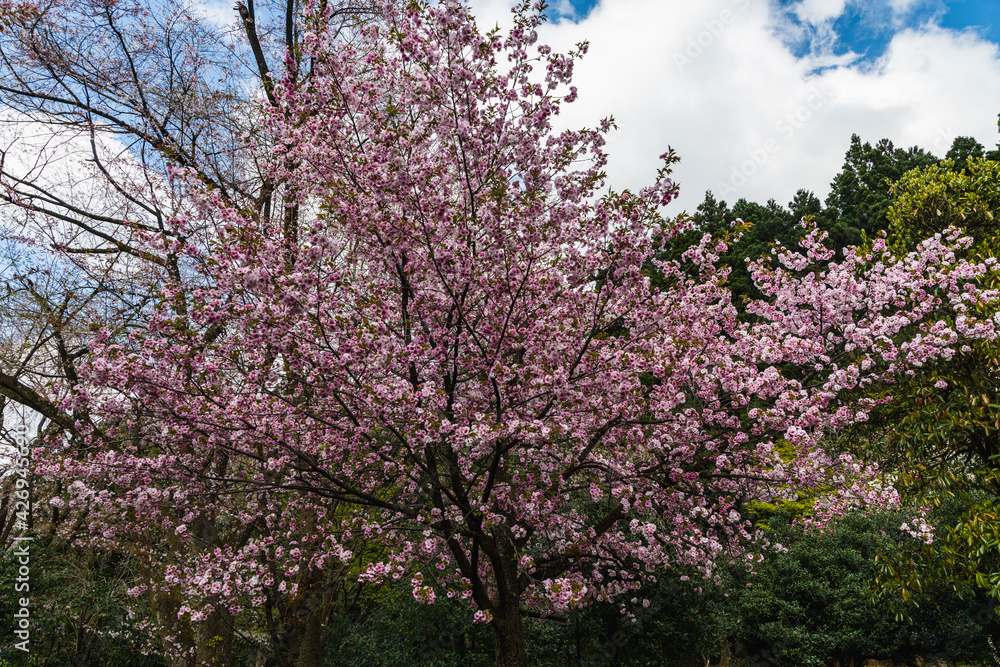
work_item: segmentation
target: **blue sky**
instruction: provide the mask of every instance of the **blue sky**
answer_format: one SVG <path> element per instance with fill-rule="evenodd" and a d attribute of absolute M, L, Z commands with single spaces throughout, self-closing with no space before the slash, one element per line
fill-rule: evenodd
<path fill-rule="evenodd" d="M 931 0 L 896 4 L 908 6 L 902 18 L 904 26 L 917 27 L 929 22 L 954 30 L 973 30 L 993 42 L 1000 42 L 1000 3 L 995 0 Z M 838 38 L 836 48 L 841 54 L 850 51 L 864 55 L 865 59 L 873 61 L 884 53 L 898 27 L 893 25 L 895 16 L 890 2 L 847 3 L 843 12 L 834 21 L 834 29 Z M 573 12 L 567 12 L 563 3 L 564 17 L 573 20 L 585 19 L 599 0 L 567 0 Z M 802 21 L 796 15 L 795 8 L 801 4 L 800 0 L 777 0 L 772 3 L 791 20 L 801 25 Z M 809 31 L 806 24 L 805 29 L 810 33 L 805 39 L 788 44 L 799 55 L 807 55 L 814 44 L 815 31 Z M 551 12 L 555 19 L 559 20 L 558 2 L 553 2 Z M 839 4 L 834 0 L 831 5 Z"/>
<path fill-rule="evenodd" d="M 609 184 L 616 189 L 636 189 L 648 184 L 660 165 L 657 157 L 671 147 L 682 157 L 673 174 L 681 186 L 680 197 L 667 212 L 694 211 L 708 189 L 731 204 L 741 197 L 764 203 L 771 198 L 786 205 L 800 188 L 810 190 L 825 200 L 831 181 L 840 170 L 853 133 L 872 143 L 887 137 L 898 147 L 919 146 L 942 157 L 957 136 L 972 136 L 991 149 L 1000 141 L 996 122 L 1000 107 L 1000 0 L 549 0 L 552 20 L 540 28 L 540 42 L 565 53 L 584 40 L 591 42 L 587 56 L 576 65 L 574 83 L 579 89 L 579 100 L 565 109 L 557 121 L 567 127 L 594 127 L 603 117 L 614 116 L 618 127 L 607 143 Z M 510 25 L 510 8 L 523 0 L 468 0 L 482 29 Z M 225 0 L 193 0 L 222 22 L 233 21 L 232 3 Z"/>
<path fill-rule="evenodd" d="M 675 173 L 683 189 L 674 209 L 694 209 L 709 189 L 731 202 L 741 197 L 763 202 L 770 198 L 786 204 L 800 187 L 825 198 L 854 132 L 871 143 L 887 137 L 900 147 L 918 145 L 942 157 L 956 136 L 973 136 L 990 149 L 998 143 L 997 116 L 1000 110 L 1000 8 L 998 0 L 641 0 L 550 0 L 552 21 L 541 29 L 540 40 L 564 52 L 583 39 L 591 41 L 590 53 L 577 65 L 575 83 L 581 89 L 579 102 L 567 108 L 562 119 L 567 125 L 590 126 L 605 115 L 614 115 L 620 128 L 609 142 L 609 177 L 613 188 L 642 187 L 656 171 L 656 157 L 671 145 L 683 158 Z M 506 24 L 514 0 L 471 0 L 473 10 L 483 25 Z"/>
<path fill-rule="evenodd" d="M 895 11 L 891 4 L 882 2 L 847 3 L 842 11 L 832 22 L 832 31 L 837 38 L 833 48 L 837 54 L 852 52 L 860 55 L 863 61 L 873 63 L 884 54 L 895 33 L 904 28 L 917 29 L 929 23 L 957 31 L 972 31 L 995 43 L 1000 41 L 1000 4 L 993 0 L 934 0 L 921 2 L 911 2 L 903 12 Z M 779 0 L 775 4 L 787 19 L 803 27 L 803 39 L 788 42 L 795 55 L 804 56 L 824 45 L 815 43 L 822 40 L 822 32 L 797 15 L 798 0 Z M 580 1 L 578 9 L 583 16 L 597 3 Z"/>

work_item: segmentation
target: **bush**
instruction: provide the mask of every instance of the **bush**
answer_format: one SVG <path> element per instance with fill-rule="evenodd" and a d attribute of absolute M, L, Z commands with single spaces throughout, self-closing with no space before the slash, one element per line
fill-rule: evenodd
<path fill-rule="evenodd" d="M 873 586 L 877 571 L 875 556 L 899 548 L 912 548 L 912 539 L 898 529 L 904 518 L 894 513 L 852 514 L 823 530 L 805 530 L 780 516 L 770 519 L 771 540 L 784 544 L 788 553 L 766 559 L 752 576 L 733 572 L 734 589 L 736 610 L 741 620 L 736 636 L 749 656 L 765 657 L 772 663 L 801 667 L 822 666 L 836 661 L 861 663 L 866 658 L 908 659 L 917 656 L 938 656 L 953 660 L 982 660 L 990 657 L 984 631 L 994 626 L 993 607 L 984 596 L 964 598 L 940 591 L 933 597 L 925 595 L 911 601 L 916 605 L 910 609 L 911 623 L 896 620 L 896 602 L 881 597 Z"/>
<path fill-rule="evenodd" d="M 4 619 L 0 626 L 4 639 L 0 646 L 0 659 L 18 667 L 40 665 L 84 667 L 160 667 L 165 664 L 160 657 L 141 654 L 138 644 L 147 638 L 133 631 L 134 622 L 124 611 L 126 604 L 141 604 L 142 600 L 129 599 L 125 593 L 129 564 L 124 557 L 53 545 L 49 538 L 37 537 L 30 545 L 30 590 L 18 592 L 15 587 L 18 583 L 18 558 L 12 549 L 0 550 L 0 615 Z M 14 647 L 14 614 L 20 607 L 20 597 L 29 598 L 29 653 Z"/>

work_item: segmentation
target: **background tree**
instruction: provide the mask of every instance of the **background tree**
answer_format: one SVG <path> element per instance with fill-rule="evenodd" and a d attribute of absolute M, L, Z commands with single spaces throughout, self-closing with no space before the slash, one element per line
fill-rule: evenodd
<path fill-rule="evenodd" d="M 278 77 L 293 83 L 310 72 L 299 45 L 302 17 L 298 2 L 237 3 L 231 28 L 220 27 L 186 3 L 11 2 L 0 4 L 0 89 L 4 98 L 5 143 L 0 162 L 0 201 L 4 201 L 3 235 L 21 260 L 4 271 L 7 285 L 3 308 L 5 348 L 0 374 L 0 393 L 44 416 L 41 445 L 80 447 L 84 433 L 110 433 L 115 424 L 91 420 L 85 406 L 64 404 L 78 390 L 78 366 L 90 354 L 89 342 L 96 329 L 115 339 L 142 325 L 164 284 L 180 291 L 172 304 L 183 314 L 198 266 L 180 261 L 171 244 L 194 242 L 203 229 L 187 229 L 179 237 L 166 220 L 187 214 L 185 185 L 169 178 L 172 169 L 182 169 L 257 225 L 294 237 L 298 213 L 294 205 L 285 206 L 284 186 L 260 168 L 270 147 L 261 126 Z M 265 527 L 262 522 L 237 527 L 224 516 L 196 518 L 198 542 L 186 543 L 156 527 L 113 542 L 79 534 L 79 527 L 95 529 L 91 508 L 81 501 L 70 507 L 49 507 L 42 496 L 51 492 L 65 503 L 72 475 L 45 486 L 40 476 L 35 483 L 40 508 L 52 515 L 53 530 L 69 532 L 47 548 L 98 550 L 112 560 L 130 557 L 150 585 L 145 589 L 165 646 L 176 640 L 180 662 L 227 664 L 237 621 L 269 638 L 261 645 L 277 659 L 303 665 L 318 665 L 322 626 L 337 598 L 336 569 L 302 571 L 294 601 L 275 587 L 268 591 L 255 619 L 233 619 L 224 607 L 209 609 L 204 619 L 177 618 L 185 602 L 177 590 L 159 590 L 166 566 L 221 549 L 238 548 Z M 376 16 L 373 2 L 332 3 L 325 17 L 332 36 L 348 40 L 353 25 Z M 107 438 L 120 444 L 142 439 L 141 428 Z"/>
<path fill-rule="evenodd" d="M 959 136 L 955 138 L 950 149 L 945 155 L 945 159 L 952 161 L 953 169 L 960 172 L 966 169 L 969 159 L 985 157 L 984 147 L 972 137 Z"/>
<path fill-rule="evenodd" d="M 957 497 L 964 501 L 965 511 L 942 520 L 931 543 L 923 545 L 918 555 L 904 553 L 898 560 L 885 559 L 883 565 L 890 587 L 912 594 L 944 582 L 963 590 L 980 590 L 996 598 L 1000 595 L 1000 580 L 994 574 L 999 553 L 997 537 L 1000 526 L 996 519 L 998 480 L 997 460 L 1000 455 L 1000 400 L 997 396 L 998 349 L 996 341 L 984 339 L 961 347 L 952 359 L 933 364 L 892 389 L 893 400 L 878 410 L 869 424 L 874 451 L 888 465 L 901 470 L 900 487 L 913 494 L 917 503 L 932 507 Z M 913 247 L 914 239 L 938 232 L 951 225 L 961 226 L 978 239 L 976 244 L 958 256 L 973 261 L 990 263 L 1000 238 L 996 218 L 1000 211 L 1000 162 L 970 157 L 961 172 L 951 160 L 906 173 L 893 188 L 894 199 L 889 209 L 890 228 L 900 253 Z M 983 285 L 993 290 L 1000 286 L 992 278 Z M 977 311 L 971 307 L 966 315 L 974 316 Z"/>
<path fill-rule="evenodd" d="M 754 285 L 747 261 L 769 256 L 776 243 L 788 248 L 797 248 L 799 240 L 804 233 L 799 223 L 806 214 L 815 217 L 823 213 L 822 205 L 812 192 L 799 190 L 787 209 L 771 199 L 764 206 L 741 198 L 730 209 L 726 202 L 717 202 L 710 191 L 706 192 L 705 198 L 691 218 L 690 228 L 669 241 L 669 249 L 660 255 L 665 259 L 679 259 L 685 250 L 695 244 L 706 233 L 722 239 L 732 236 L 732 240 L 719 264 L 730 270 L 728 282 L 739 308 L 746 299 L 759 299 L 763 295 Z M 745 225 L 740 228 L 738 238 L 734 233 L 733 222 L 741 219 Z"/>
<path fill-rule="evenodd" d="M 937 163 L 937 158 L 917 146 L 907 149 L 896 148 L 890 140 L 883 139 L 873 146 L 866 141 L 863 145 L 859 136 L 854 134 L 846 154 L 843 168 L 831 183 L 831 191 L 826 200 L 826 206 L 835 212 L 828 229 L 835 244 L 839 247 L 860 243 L 862 232 L 872 238 L 874 233 L 887 228 L 887 211 L 890 199 L 889 184 L 897 180 L 906 172 L 914 168 Z"/>

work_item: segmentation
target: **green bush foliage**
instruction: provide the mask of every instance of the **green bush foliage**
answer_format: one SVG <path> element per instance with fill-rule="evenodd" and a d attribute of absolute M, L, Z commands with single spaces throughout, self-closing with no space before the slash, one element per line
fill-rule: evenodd
<path fill-rule="evenodd" d="M 991 657 L 985 637 L 987 632 L 996 628 L 992 603 L 983 595 L 963 599 L 949 590 L 915 597 L 909 622 L 897 617 L 898 603 L 879 595 L 873 586 L 879 571 L 876 557 L 914 548 L 915 539 L 899 530 L 907 515 L 891 513 L 851 514 L 824 529 L 805 529 L 777 515 L 770 520 L 770 538 L 788 549 L 787 553 L 767 558 L 752 575 L 732 574 L 736 613 L 740 619 L 735 637 L 748 657 L 743 664 L 752 664 L 763 657 L 774 664 L 801 667 L 819 667 L 837 662 L 861 664 L 866 658 L 909 660 L 917 656 L 942 656 L 950 660 L 985 660 Z"/>
<path fill-rule="evenodd" d="M 161 657 L 142 654 L 140 644 L 150 636 L 135 629 L 136 619 L 129 616 L 125 608 L 143 601 L 127 598 L 125 590 L 131 580 L 128 562 L 120 555 L 108 556 L 84 550 L 69 550 L 54 544 L 49 538 L 40 537 L 29 543 L 30 591 L 18 592 L 15 587 L 18 582 L 18 558 L 10 548 L 0 551 L 0 628 L 4 640 L 0 644 L 0 658 L 16 666 L 51 665 L 83 665 L 107 667 L 160 667 L 165 665 Z M 20 597 L 29 598 L 30 641 L 27 653 L 14 647 L 14 614 L 20 607 Z"/>

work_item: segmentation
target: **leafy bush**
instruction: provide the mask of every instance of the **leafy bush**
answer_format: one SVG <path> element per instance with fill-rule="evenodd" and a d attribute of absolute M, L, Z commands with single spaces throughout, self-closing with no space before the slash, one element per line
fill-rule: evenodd
<path fill-rule="evenodd" d="M 30 543 L 30 590 L 19 592 L 15 589 L 18 575 L 18 558 L 12 549 L 0 550 L 0 630 L 5 640 L 0 646 L 0 659 L 17 666 L 54 665 L 117 667 L 159 667 L 165 663 L 159 657 L 144 655 L 137 646 L 145 637 L 134 631 L 134 622 L 125 611 L 126 604 L 142 603 L 126 597 L 129 563 L 121 555 L 107 555 L 53 545 L 49 538 L 39 537 Z M 30 598 L 30 651 L 26 653 L 14 647 L 14 613 L 18 610 L 20 597 Z"/>
<path fill-rule="evenodd" d="M 913 539 L 898 529 L 905 517 L 894 513 L 852 514 L 823 530 L 806 530 L 779 516 L 770 520 L 771 538 L 787 547 L 788 553 L 765 560 L 751 576 L 733 572 L 736 610 L 741 619 L 736 636 L 747 654 L 746 665 L 764 657 L 769 664 L 821 667 L 836 660 L 846 663 L 852 659 L 858 664 L 868 658 L 907 659 L 917 655 L 966 660 L 987 659 L 990 655 L 984 633 L 996 623 L 992 606 L 984 596 L 962 598 L 945 590 L 913 599 L 909 623 L 896 619 L 898 602 L 879 597 L 872 585 L 878 573 L 876 556 L 896 550 L 913 548 Z M 744 581 L 741 591 L 737 582 Z"/>

